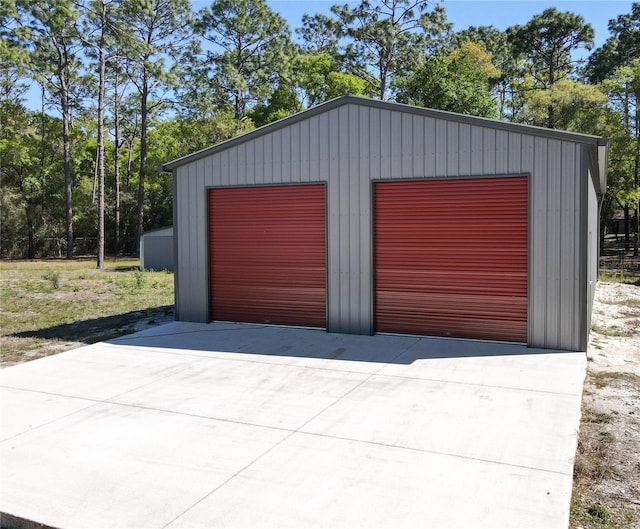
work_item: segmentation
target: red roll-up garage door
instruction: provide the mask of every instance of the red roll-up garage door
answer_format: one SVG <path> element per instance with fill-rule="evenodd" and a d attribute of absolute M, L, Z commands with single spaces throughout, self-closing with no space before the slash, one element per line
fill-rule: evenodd
<path fill-rule="evenodd" d="M 523 342 L 527 342 L 527 308 L 528 210 L 526 177 L 505 177 L 440 180 L 420 180 L 376 183 L 374 190 L 375 228 L 375 310 L 377 331 Z"/>
<path fill-rule="evenodd" d="M 213 320 L 265 323 L 319 327 L 326 327 L 325 190 L 323 184 L 226 188 L 209 190 L 210 256 L 210 315 Z"/>

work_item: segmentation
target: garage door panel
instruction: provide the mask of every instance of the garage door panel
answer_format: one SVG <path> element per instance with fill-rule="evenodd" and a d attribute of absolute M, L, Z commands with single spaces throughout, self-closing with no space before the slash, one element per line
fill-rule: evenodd
<path fill-rule="evenodd" d="M 211 318 L 216 320 L 326 327 L 325 189 L 323 184 L 303 185 L 215 189 L 209 191 L 210 225 L 210 296 Z"/>
<path fill-rule="evenodd" d="M 376 327 L 378 331 L 502 340 L 527 342 L 528 229 L 527 210 L 527 177 L 497 178 L 385 182 L 375 183 L 375 241 Z"/>

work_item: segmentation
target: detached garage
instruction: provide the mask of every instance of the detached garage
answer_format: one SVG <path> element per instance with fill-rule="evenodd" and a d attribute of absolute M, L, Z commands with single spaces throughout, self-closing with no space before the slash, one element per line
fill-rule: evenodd
<path fill-rule="evenodd" d="M 364 334 L 383 332 L 521 342 L 531 346 L 567 350 L 586 350 L 591 308 L 597 273 L 598 203 L 606 188 L 607 141 L 598 137 L 526 126 L 350 96 L 345 96 L 164 165 L 174 174 L 176 313 L 178 320 L 205 322 L 214 320 L 317 327 L 333 332 Z"/>

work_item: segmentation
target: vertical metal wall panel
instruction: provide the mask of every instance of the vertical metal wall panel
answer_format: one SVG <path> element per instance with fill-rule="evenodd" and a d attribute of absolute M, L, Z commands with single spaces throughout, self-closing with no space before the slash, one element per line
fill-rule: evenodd
<path fill-rule="evenodd" d="M 210 278 L 210 296 L 211 318 L 216 320 L 326 327 L 325 189 L 323 184 L 298 185 L 222 188 L 209 190 Z"/>
<path fill-rule="evenodd" d="M 589 178 L 583 183 L 587 190 L 586 194 L 588 207 L 587 213 L 588 219 L 586 232 L 586 252 L 587 256 L 586 277 L 587 281 L 586 296 L 586 304 L 587 306 L 584 325 L 588 327 L 588 323 L 591 321 L 592 307 L 594 299 L 598 276 L 598 270 L 597 261 L 599 252 L 598 207 L 598 200 L 591 170 L 588 170 Z M 585 158 L 589 157 L 585 155 Z"/>
<path fill-rule="evenodd" d="M 575 146 L 567 143 L 561 145 L 561 164 L 560 173 L 562 177 L 559 183 L 559 195 L 567 198 L 560 202 L 559 221 L 562 228 L 560 239 L 561 268 L 560 272 L 559 299 L 559 314 L 566 314 L 566 321 L 565 328 L 559 328 L 559 343 L 561 348 L 566 348 L 571 344 L 567 342 L 566 327 L 574 328 L 578 322 L 576 311 L 571 311 L 571 300 L 574 299 L 579 275 L 571 266 L 574 261 L 576 244 L 567 239 L 575 230 L 576 218 L 573 211 L 575 204 L 575 198 L 571 201 L 570 197 L 575 197 L 576 191 L 575 178 L 571 171 L 575 162 Z"/>
<path fill-rule="evenodd" d="M 459 124 L 459 153 L 458 157 L 459 161 L 459 166 L 458 175 L 471 176 L 471 127 L 467 124 Z"/>
<path fill-rule="evenodd" d="M 559 305 L 555 302 L 558 295 L 560 272 L 560 235 L 563 229 L 560 224 L 559 211 L 560 206 L 559 185 L 561 176 L 559 168 L 560 159 L 559 142 L 549 140 L 548 145 L 547 170 L 547 205 L 546 210 L 547 224 L 555 228 L 547 230 L 546 237 L 546 256 L 556 256 L 556 258 L 547 260 L 547 267 L 546 298 L 551 301 L 547 306 L 547 319 L 545 339 L 545 343 L 558 343 L 558 336 L 560 320 Z"/>
<path fill-rule="evenodd" d="M 498 174 L 496 170 L 496 131 L 492 129 L 483 129 L 483 170 L 476 174 Z"/>
<path fill-rule="evenodd" d="M 527 177 L 440 180 L 411 180 L 375 183 L 374 192 L 375 242 L 375 283 L 376 327 L 378 331 L 527 342 Z"/>
<path fill-rule="evenodd" d="M 477 126 L 471 126 L 471 140 L 470 163 L 470 175 L 474 175 L 483 174 L 484 153 L 483 138 L 484 129 Z"/>
<path fill-rule="evenodd" d="M 458 142 L 459 138 L 459 130 L 460 124 L 456 122 L 447 122 L 447 131 L 445 149 L 446 171 L 445 176 L 458 176 L 461 174 L 459 170 L 459 163 L 460 147 Z"/>
<path fill-rule="evenodd" d="M 201 296 L 207 279 L 206 248 L 207 240 L 206 187 L 323 181 L 327 183 L 328 327 L 330 331 L 368 333 L 372 328 L 372 271 L 366 251 L 371 252 L 371 181 L 406 178 L 434 178 L 528 174 L 530 188 L 529 345 L 577 350 L 580 346 L 580 333 L 574 321 L 580 311 L 580 295 L 587 287 L 577 284 L 560 286 L 561 277 L 568 277 L 588 259 L 579 249 L 573 252 L 584 230 L 579 220 L 582 211 L 581 198 L 575 198 L 584 179 L 582 155 L 579 144 L 484 126 L 466 124 L 410 112 L 349 104 L 328 110 L 286 127 L 246 141 L 241 149 L 236 145 L 210 155 L 206 166 L 197 160 L 176 169 L 176 235 L 180 274 L 177 280 L 177 300 L 181 320 L 204 321 L 208 318 L 208 301 Z M 573 191 L 566 178 L 576 183 Z"/>
<path fill-rule="evenodd" d="M 547 216 L 546 212 L 547 204 L 547 138 L 535 137 L 534 142 L 534 152 L 532 174 L 530 181 L 530 273 L 529 303 L 530 335 L 529 344 L 535 346 L 544 347 L 546 338 L 547 268 L 548 255 L 546 242 L 547 228 Z"/>
<path fill-rule="evenodd" d="M 425 120 L 417 116 L 411 116 L 411 127 L 412 127 L 410 140 L 412 143 L 412 150 L 413 156 L 409 157 L 412 164 L 412 177 L 417 178 L 426 176 L 425 169 L 424 150 L 421 148 L 424 140 L 424 130 Z"/>

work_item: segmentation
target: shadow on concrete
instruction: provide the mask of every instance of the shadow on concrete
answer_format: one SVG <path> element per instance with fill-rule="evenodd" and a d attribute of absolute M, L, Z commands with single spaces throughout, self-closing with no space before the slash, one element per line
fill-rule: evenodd
<path fill-rule="evenodd" d="M 163 348 L 181 351 L 193 355 L 211 356 L 220 353 L 278 356 L 348 361 L 410 364 L 417 360 L 424 359 L 533 355 L 567 353 L 563 351 L 530 348 L 523 344 L 508 343 L 461 339 L 381 334 L 372 336 L 329 333 L 322 330 L 247 324 L 235 324 L 219 323 L 201 324 L 182 322 L 174 322 L 149 330 L 111 340 L 111 344 L 148 348 Z"/>
<path fill-rule="evenodd" d="M 136 324 L 142 320 L 149 320 L 149 323 L 155 323 L 159 320 L 173 318 L 173 305 L 167 305 L 156 308 L 85 320 L 75 322 L 32 331 L 26 331 L 13 334 L 10 336 L 20 338 L 35 338 L 79 342 L 89 344 L 107 340 L 136 332 Z"/>

